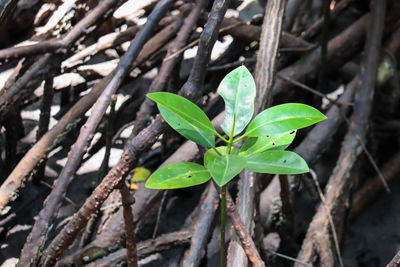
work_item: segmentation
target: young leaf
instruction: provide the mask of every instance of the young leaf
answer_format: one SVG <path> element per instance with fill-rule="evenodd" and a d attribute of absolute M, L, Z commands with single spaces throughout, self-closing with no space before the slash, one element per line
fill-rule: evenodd
<path fill-rule="evenodd" d="M 275 106 L 267 109 L 257 115 L 248 127 L 244 135 L 251 137 L 263 136 L 285 132 L 296 130 L 309 126 L 327 118 L 318 110 L 310 106 L 302 104 L 294 104 L 284 104 Z"/>
<path fill-rule="evenodd" d="M 207 182 L 211 177 L 209 171 L 202 165 L 191 162 L 180 162 L 164 166 L 154 172 L 146 182 L 146 187 L 153 189 L 174 189 L 188 187 L 201 184 Z"/>
<path fill-rule="evenodd" d="M 211 122 L 207 116 L 198 106 L 186 99 L 178 95 L 164 92 L 158 92 L 147 94 L 149 98 L 156 102 L 161 114 L 168 124 L 186 138 L 204 146 L 211 147 L 215 146 L 214 135 L 216 132 Z"/>
<path fill-rule="evenodd" d="M 242 132 L 252 118 L 254 111 L 254 101 L 256 94 L 256 89 L 253 77 L 249 71 L 245 66 L 240 66 L 232 71 L 227 75 L 224 78 L 220 84 L 217 91 L 223 98 L 225 102 L 225 119 L 221 126 L 224 132 L 229 136 L 231 132 L 234 120 L 234 116 L 236 116 L 233 137 Z"/>
<path fill-rule="evenodd" d="M 297 131 L 292 131 L 290 132 L 281 133 L 277 134 L 274 134 L 266 136 L 252 137 L 246 140 L 246 141 L 242 146 L 240 150 L 240 155 L 248 157 L 253 155 L 259 153 L 263 152 L 267 150 L 283 150 L 287 148 L 291 144 L 295 137 Z"/>
<path fill-rule="evenodd" d="M 214 180 L 219 186 L 223 186 L 231 180 L 245 168 L 247 162 L 245 157 L 237 155 L 238 151 L 237 149 L 233 149 L 232 154 L 219 153 L 222 155 L 218 155 L 213 149 L 209 149 L 205 154 L 204 159 L 204 163 L 211 175 Z M 218 151 L 220 152 L 223 150 L 222 147 L 217 147 Z"/>
<path fill-rule="evenodd" d="M 274 150 L 269 150 L 264 152 L 256 154 L 247 158 L 247 162 L 246 169 L 254 172 L 274 174 L 297 174 L 304 173 L 310 171 L 307 164 L 302 157 L 295 153 L 290 151 Z"/>
<path fill-rule="evenodd" d="M 189 123 L 185 120 L 184 120 L 178 115 L 161 105 L 157 104 L 160 112 L 169 125 L 183 136 L 192 141 L 198 144 L 208 147 L 215 147 L 215 142 L 214 135 L 208 134 L 199 128 L 195 127 L 193 124 Z"/>

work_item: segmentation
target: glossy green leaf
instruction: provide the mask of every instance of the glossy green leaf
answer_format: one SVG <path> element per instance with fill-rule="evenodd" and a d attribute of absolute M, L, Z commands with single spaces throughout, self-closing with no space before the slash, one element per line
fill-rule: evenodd
<path fill-rule="evenodd" d="M 246 140 L 246 141 L 242 146 L 240 150 L 240 155 L 248 157 L 253 155 L 259 153 L 263 152 L 267 150 L 283 150 L 287 148 L 291 144 L 295 137 L 297 131 L 292 131 L 290 132 L 281 133 L 277 134 L 274 134 L 266 136 L 252 137 Z"/>
<path fill-rule="evenodd" d="M 192 124 L 188 122 L 178 115 L 176 113 L 172 112 L 163 106 L 158 104 L 159 111 L 170 126 L 182 135 L 188 139 L 198 144 L 208 147 L 215 147 L 215 140 L 214 135 L 208 134 L 199 128 L 196 127 Z"/>
<path fill-rule="evenodd" d="M 224 131 L 229 137 L 231 133 L 235 116 L 234 136 L 242 132 L 252 118 L 254 111 L 254 101 L 256 94 L 256 88 L 254 78 L 245 66 L 240 66 L 232 71 L 224 77 L 219 86 L 217 91 L 223 98 L 225 102 L 225 119 L 221 126 Z"/>
<path fill-rule="evenodd" d="M 257 115 L 248 127 L 244 135 L 250 137 L 265 136 L 300 129 L 309 126 L 327 118 L 318 110 L 310 106 L 302 104 L 295 104 L 291 103 L 289 104 L 284 104 L 275 106 L 267 109 Z"/>
<path fill-rule="evenodd" d="M 304 159 L 297 154 L 293 152 L 289 151 L 275 150 L 269 150 L 264 152 L 256 154 L 247 158 L 247 162 L 246 169 L 254 172 L 274 174 L 298 174 L 308 172 L 309 170 L 308 166 Z"/>
<path fill-rule="evenodd" d="M 198 185 L 207 182 L 211 177 L 210 172 L 203 166 L 199 164 L 191 162 L 180 162 L 164 166 L 154 172 L 146 182 L 146 187 L 153 189 L 172 189 L 183 188 Z"/>
<path fill-rule="evenodd" d="M 185 137 L 201 145 L 209 147 L 213 147 L 215 144 L 214 136 L 216 131 L 208 117 L 198 106 L 186 99 L 178 95 L 164 92 L 158 92 L 147 94 L 149 98 L 156 102 L 162 116 L 169 125 Z"/>
<path fill-rule="evenodd" d="M 222 155 L 218 155 L 214 149 L 209 149 L 205 154 L 204 159 L 204 163 L 211 175 L 214 180 L 219 186 L 223 186 L 231 180 L 245 168 L 247 162 L 246 158 L 237 154 L 240 151 L 236 148 L 233 148 L 230 155 L 225 153 L 227 147 L 218 147 L 217 150 Z"/>

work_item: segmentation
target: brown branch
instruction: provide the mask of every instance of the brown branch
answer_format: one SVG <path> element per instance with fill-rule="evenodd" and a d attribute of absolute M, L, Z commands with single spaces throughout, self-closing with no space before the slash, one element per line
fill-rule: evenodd
<path fill-rule="evenodd" d="M 181 231 L 164 234 L 156 238 L 137 243 L 138 255 L 139 258 L 143 258 L 148 255 L 155 253 L 160 252 L 176 247 L 188 245 L 192 237 L 191 231 L 187 230 L 183 230 Z M 113 266 L 118 263 L 122 261 L 126 260 L 126 249 L 121 249 L 107 256 L 92 262 L 84 266 L 91 267 L 104 267 Z"/>
<path fill-rule="evenodd" d="M 201 95 L 203 83 L 205 78 L 207 65 L 210 59 L 213 46 L 217 39 L 218 35 L 218 31 L 221 26 L 222 21 L 228 7 L 230 0 L 218 0 L 214 2 L 213 7 L 206 25 L 200 37 L 200 42 L 198 46 L 198 51 L 194 62 L 188 79 L 181 89 L 180 94 L 184 97 L 191 99 L 197 99 Z"/>
<path fill-rule="evenodd" d="M 351 220 L 356 218 L 360 212 L 361 212 L 373 202 L 377 197 L 379 193 L 383 191 L 384 187 L 379 177 L 377 176 L 366 182 L 366 183 L 356 192 L 352 202 L 351 209 L 349 216 Z M 399 152 L 392 156 L 390 160 L 383 166 L 382 171 L 383 176 L 387 182 L 389 182 L 397 177 L 396 175 L 400 172 L 400 164 L 398 164 L 400 161 L 400 154 Z"/>
<path fill-rule="evenodd" d="M 81 258 L 81 256 L 86 251 L 97 248 L 102 248 L 107 249 L 107 248 L 115 245 L 120 239 L 124 232 L 124 225 L 122 219 L 122 213 L 119 211 L 112 214 L 108 221 L 108 225 L 112 225 L 112 227 L 107 228 L 107 230 L 101 232 L 101 234 L 97 235 L 96 239 L 89 244 L 84 248 L 74 253 L 73 258 Z M 153 190 L 145 188 L 142 184 L 139 184 L 139 188 L 135 193 L 136 202 L 132 207 L 135 219 L 135 223 L 138 224 L 141 219 L 161 196 L 162 194 L 162 190 Z M 187 141 L 159 166 L 161 167 L 170 164 L 183 161 L 193 161 L 197 156 L 199 152 L 198 146 L 193 141 Z M 220 124 L 224 121 L 225 114 L 221 113 L 211 121 L 219 133 L 221 133 Z M 73 260 L 68 261 L 73 263 Z"/>
<path fill-rule="evenodd" d="M 46 54 L 38 60 L 14 83 L 0 96 L 0 114 L 3 115 L 7 112 L 10 106 L 16 107 L 17 105 L 16 101 L 20 97 L 19 93 L 29 82 L 35 79 L 39 75 L 43 74 L 44 72 L 48 72 L 52 65 L 52 54 Z"/>
<path fill-rule="evenodd" d="M 339 128 L 344 122 L 344 118 L 350 109 L 350 105 L 339 106 L 333 105 L 326 114 L 327 118 L 326 120 L 316 125 L 295 149 L 294 151 L 302 156 L 308 164 L 311 167 L 317 160 L 330 146 L 331 141 L 333 137 L 337 132 Z M 274 177 L 265 190 L 261 193 L 260 202 L 260 221 L 267 222 L 263 225 L 265 229 L 270 229 L 272 224 L 274 221 L 270 219 L 273 217 L 272 210 L 272 206 L 275 202 L 274 199 L 280 198 L 280 185 L 278 176 L 274 176 Z M 356 76 L 351 83 L 346 86 L 344 94 L 339 98 L 339 102 L 351 102 L 353 98 L 356 85 L 360 79 Z"/>
<path fill-rule="evenodd" d="M 280 40 L 283 17 L 286 4 L 286 0 L 280 1 L 268 1 L 265 10 L 265 15 L 263 24 L 259 51 L 257 57 L 256 71 L 255 78 L 257 90 L 257 97 L 255 103 L 255 114 L 260 113 L 263 109 L 271 104 L 272 96 L 272 86 L 274 82 L 276 69 L 276 59 Z M 257 183 L 257 175 L 253 172 L 245 170 L 240 174 L 241 179 L 239 184 L 238 203 L 240 219 L 243 221 L 247 231 L 251 231 L 251 227 L 253 219 L 255 198 Z M 242 249 L 236 240 L 231 240 L 228 250 L 228 266 L 247 266 L 247 259 Z"/>
<path fill-rule="evenodd" d="M 152 145 L 160 134 L 166 129 L 166 123 L 159 115 L 151 125 L 142 131 L 126 145 L 125 150 L 119 161 L 110 171 L 99 186 L 92 193 L 78 212 L 74 215 L 72 219 L 53 240 L 47 249 L 43 252 L 42 263 L 45 267 L 51 265 L 64 254 L 67 248 L 73 241 L 78 233 L 84 226 L 90 217 L 100 206 L 119 182 L 126 176 L 129 171 L 133 168 L 141 153 Z M 193 68 L 188 80 L 181 90 L 181 93 L 189 99 L 194 99 L 200 95 L 205 76 L 206 66 L 210 57 L 212 49 L 217 37 L 221 21 L 227 9 L 228 2 L 223 0 L 215 1 L 211 12 L 209 21 L 202 33 L 198 51 Z"/>
<path fill-rule="evenodd" d="M 222 24 L 222 28 L 226 29 L 224 32 L 231 35 L 235 38 L 247 42 L 259 41 L 262 33 L 262 27 L 254 25 L 245 23 L 233 18 L 224 18 Z M 279 44 L 281 48 L 300 48 L 305 49 L 309 48 L 313 46 L 312 44 L 288 32 L 282 31 Z M 236 28 L 232 26 L 237 25 Z"/>
<path fill-rule="evenodd" d="M 193 9 L 186 19 L 184 24 L 174 40 L 169 44 L 166 58 L 175 53 L 183 47 L 186 43 L 204 7 L 208 2 L 208 0 L 200 0 L 197 4 Z M 175 57 L 171 60 L 165 61 L 164 60 L 157 76 L 153 81 L 149 88 L 148 93 L 160 91 L 163 91 L 168 80 L 174 68 L 178 62 L 179 57 Z M 134 128 L 132 134 L 134 136 L 143 129 L 144 129 L 150 118 L 154 114 L 155 110 L 155 106 L 154 102 L 147 98 L 146 98 L 142 104 L 141 103 L 140 109 L 136 115 L 135 127 Z"/>
<path fill-rule="evenodd" d="M 326 215 L 327 210 L 330 214 L 334 214 L 334 225 L 339 237 L 341 236 L 348 199 L 354 181 L 350 176 L 350 172 L 354 164 L 361 152 L 361 142 L 365 143 L 367 126 L 368 125 L 374 89 L 376 71 L 379 61 L 379 56 L 380 44 L 383 33 L 383 26 L 385 17 L 386 1 L 375 1 L 371 8 L 372 12 L 369 30 L 369 33 L 365 47 L 365 53 L 362 64 L 361 73 L 361 80 L 358 88 L 350 127 L 343 143 L 338 161 L 326 187 L 328 189 L 325 194 L 326 205 L 321 205 L 311 222 L 298 257 L 298 259 L 312 264 L 318 255 L 321 265 L 326 266 L 335 266 L 335 260 L 329 233 L 329 221 Z"/>
<path fill-rule="evenodd" d="M 68 160 L 60 174 L 53 191 L 49 195 L 37 221 L 34 226 L 26 244 L 25 245 L 21 255 L 20 266 L 26 266 L 30 258 L 37 253 L 38 249 L 42 244 L 44 235 L 47 230 L 49 224 L 55 216 L 60 206 L 60 201 L 66 193 L 67 188 L 80 164 L 82 157 L 86 150 L 94 134 L 95 130 L 100 122 L 109 104 L 111 97 L 122 83 L 125 77 L 128 73 L 134 61 L 138 55 L 144 44 L 149 38 L 157 22 L 166 12 L 172 0 L 166 0 L 159 3 L 159 4 L 148 18 L 148 21 L 132 42 L 128 50 L 120 61 L 110 80 L 97 100 L 92 108 L 91 114 L 80 132 L 79 136 L 68 155 Z M 48 255 L 50 261 L 53 255 Z"/>
<path fill-rule="evenodd" d="M 40 116 L 38 124 L 38 130 L 36 134 L 36 140 L 38 140 L 48 131 L 50 118 L 51 108 L 52 103 L 54 94 L 53 81 L 53 77 L 52 77 L 45 80 L 44 88 L 43 97 L 42 101 L 40 105 Z M 33 179 L 38 181 L 44 178 L 45 173 L 46 159 L 43 159 L 34 176 Z"/>
<path fill-rule="evenodd" d="M 0 210 L 4 208 L 7 204 L 14 196 L 19 187 L 21 187 L 25 177 L 29 174 L 40 160 L 46 155 L 47 151 L 56 141 L 57 137 L 61 135 L 69 125 L 73 123 L 76 119 L 83 115 L 93 104 L 100 95 L 105 84 L 109 79 L 111 77 L 107 77 L 93 87 L 90 93 L 85 96 L 81 99 L 60 119 L 58 123 L 41 138 L 25 155 L 20 161 L 11 173 L 3 183 L 0 188 Z"/>
<path fill-rule="evenodd" d="M 243 249 L 249 260 L 252 264 L 252 266 L 257 267 L 264 267 L 265 265 L 261 258 L 247 228 L 248 229 L 242 221 L 238 212 L 229 193 L 226 196 L 226 210 L 229 217 L 236 231 L 236 233 L 240 240 Z M 231 266 L 233 265 L 228 265 Z"/>
<path fill-rule="evenodd" d="M 0 60 L 11 58 L 16 58 L 33 55 L 54 52 L 58 53 L 64 50 L 69 50 L 75 41 L 77 41 L 82 35 L 86 35 L 95 29 L 91 26 L 96 23 L 103 20 L 104 16 L 108 16 L 113 13 L 111 12 L 119 2 L 119 0 L 107 0 L 99 2 L 98 6 L 94 9 L 86 16 L 73 27 L 72 30 L 67 33 L 61 38 L 56 38 L 38 43 L 33 45 L 24 46 L 7 48 L 0 51 Z"/>
<path fill-rule="evenodd" d="M 76 53 L 67 59 L 62 63 L 62 67 L 70 68 L 75 66 L 81 63 L 85 58 L 89 56 L 93 56 L 107 49 L 121 44 L 132 39 L 139 31 L 141 27 L 136 25 L 128 28 L 124 31 L 118 33 L 114 32 L 101 37 L 95 44 L 91 45 L 80 51 Z"/>
<path fill-rule="evenodd" d="M 361 48 L 365 37 L 365 26 L 369 16 L 369 14 L 362 17 L 337 36 L 329 41 L 328 46 L 328 51 L 327 60 L 329 63 L 327 72 L 334 70 L 350 60 Z M 290 78 L 299 82 L 303 82 L 314 75 L 318 68 L 320 60 L 320 48 L 319 48 L 306 55 L 293 64 L 279 71 L 279 74 Z M 281 79 L 277 79 L 274 84 L 272 89 L 274 102 L 276 104 L 284 102 L 293 95 L 294 91 L 291 89 L 295 86 L 287 81 Z"/>
<path fill-rule="evenodd" d="M 124 179 L 121 182 L 121 187 L 119 190 L 121 194 L 122 203 L 123 207 L 123 214 L 125 227 L 125 231 L 127 255 L 127 263 L 128 267 L 138 267 L 137 251 L 135 239 L 134 220 L 131 206 L 135 201 L 128 189 L 126 185 Z"/>

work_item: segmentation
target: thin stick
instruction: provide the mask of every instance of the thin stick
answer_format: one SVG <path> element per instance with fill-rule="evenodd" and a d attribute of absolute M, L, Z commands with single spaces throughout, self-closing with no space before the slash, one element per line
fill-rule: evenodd
<path fill-rule="evenodd" d="M 225 249 L 225 234 L 226 214 L 226 185 L 223 185 L 221 191 L 221 196 L 220 213 L 221 211 L 220 218 L 220 267 L 224 267 L 226 266 Z"/>
<path fill-rule="evenodd" d="M 316 172 L 315 174 L 314 170 L 310 169 L 310 173 L 313 180 L 315 184 L 321 200 L 323 206 L 328 217 L 330 226 L 331 226 L 332 234 L 336 251 L 339 261 L 340 267 L 344 267 L 344 265 L 341 254 L 340 249 L 337 233 L 334 224 L 332 217 L 326 205 L 326 201 L 319 183 L 317 177 Z"/>
<path fill-rule="evenodd" d="M 126 185 L 124 179 L 121 182 L 121 188 L 118 190 L 120 191 L 123 205 L 123 214 L 125 225 L 126 238 L 127 258 L 127 263 L 128 267 L 138 267 L 137 249 L 135 240 L 134 221 L 131 205 L 134 204 L 135 200 L 130 193 Z"/>
<path fill-rule="evenodd" d="M 272 250 L 265 250 L 268 251 L 270 253 L 271 253 L 279 257 L 295 262 L 308 267 L 314 267 L 314 266 L 307 263 L 299 260 L 295 258 L 279 253 Z"/>
<path fill-rule="evenodd" d="M 253 265 L 255 267 L 265 267 L 265 265 L 261 258 L 249 233 L 247 229 L 241 220 L 239 214 L 231 197 L 227 192 L 226 197 L 226 202 L 227 206 L 226 207 L 227 213 L 232 223 L 241 242 L 243 248 L 249 260 Z"/>

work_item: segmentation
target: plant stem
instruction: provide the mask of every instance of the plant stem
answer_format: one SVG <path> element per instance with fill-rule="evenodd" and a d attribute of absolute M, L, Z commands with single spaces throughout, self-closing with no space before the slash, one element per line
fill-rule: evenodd
<path fill-rule="evenodd" d="M 223 137 L 223 136 L 218 133 L 216 133 L 217 136 L 226 143 L 229 143 L 229 141 Z"/>
<path fill-rule="evenodd" d="M 221 191 L 221 206 L 220 227 L 220 236 L 221 234 L 220 241 L 220 267 L 225 267 L 226 265 L 225 252 L 225 234 L 226 206 L 226 196 L 227 184 L 226 184 L 222 186 Z M 234 114 L 233 123 L 233 124 L 230 135 L 226 152 L 226 154 L 230 154 L 232 148 L 234 131 L 236 119 L 236 114 Z"/>
<path fill-rule="evenodd" d="M 220 235 L 221 233 L 220 242 L 220 267 L 225 267 L 226 265 L 225 252 L 225 230 L 226 210 L 226 185 L 224 185 L 223 187 L 222 185 L 221 196 L 221 215 L 220 220 L 221 218 L 220 227 Z"/>

